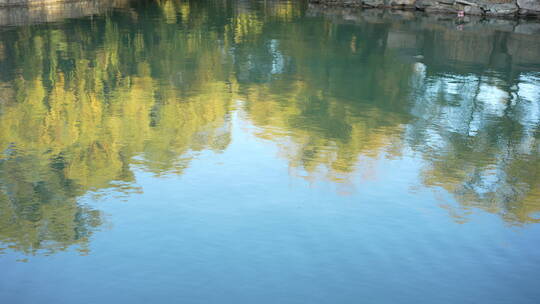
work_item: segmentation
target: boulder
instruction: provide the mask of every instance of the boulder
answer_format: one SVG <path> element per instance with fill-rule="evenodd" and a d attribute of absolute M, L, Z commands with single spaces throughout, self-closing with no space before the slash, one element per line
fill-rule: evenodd
<path fill-rule="evenodd" d="M 415 7 L 421 10 L 422 10 L 430 6 L 436 5 L 438 2 L 435 0 L 417 0 L 415 3 Z"/>
<path fill-rule="evenodd" d="M 481 6 L 484 11 L 486 15 L 495 15 L 499 16 L 508 15 L 513 15 L 517 13 L 518 11 L 518 7 L 515 2 L 501 3 L 484 2 Z"/>
<path fill-rule="evenodd" d="M 364 5 L 372 7 L 383 7 L 385 5 L 385 1 L 383 0 L 364 0 L 363 3 Z"/>
<path fill-rule="evenodd" d="M 436 4 L 429 6 L 426 7 L 425 10 L 428 13 L 457 13 L 459 10 L 457 6 L 441 3 L 437 2 Z"/>
<path fill-rule="evenodd" d="M 477 6 L 467 5 L 465 6 L 464 6 L 463 10 L 466 15 L 481 15 L 484 13 L 482 9 L 479 7 Z"/>
<path fill-rule="evenodd" d="M 416 0 L 389 0 L 388 3 L 389 6 L 397 6 L 410 7 L 414 7 Z"/>
<path fill-rule="evenodd" d="M 358 7 L 362 6 L 363 1 L 361 0 L 343 0 L 343 5 L 345 6 L 354 7 Z"/>
<path fill-rule="evenodd" d="M 536 15 L 540 14 L 540 0 L 517 0 L 517 5 L 519 8 L 519 13 L 525 15 Z"/>
<path fill-rule="evenodd" d="M 517 14 L 528 15 L 540 15 L 540 0 L 308 0 L 312 3 L 322 3 L 326 5 L 338 5 L 352 7 L 364 6 L 381 8 L 385 7 L 396 8 L 413 8 L 430 13 L 443 13 L 471 15 L 513 16 Z M 19 0 L 0 0 L 1 1 L 21 1 Z"/>

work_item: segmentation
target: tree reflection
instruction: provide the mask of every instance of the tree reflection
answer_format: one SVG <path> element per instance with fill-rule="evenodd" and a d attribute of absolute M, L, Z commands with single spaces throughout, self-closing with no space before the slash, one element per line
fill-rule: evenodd
<path fill-rule="evenodd" d="M 529 58 L 510 45 L 525 43 L 518 37 L 506 37 L 510 47 L 502 49 L 500 39 L 487 39 L 496 46 L 485 47 L 478 52 L 512 52 L 511 69 L 490 66 L 490 61 L 462 57 L 476 40 L 468 36 L 464 40 L 444 29 L 405 28 L 402 22 L 362 20 L 362 27 L 315 17 L 305 19 L 302 4 L 290 2 L 211 2 L 166 0 L 132 3 L 125 12 L 110 12 L 101 17 L 68 20 L 63 23 L 13 28 L 0 32 L 0 241 L 26 253 L 53 252 L 78 244 L 84 249 L 92 233 L 103 223 L 102 214 L 79 201 L 82 195 L 104 189 L 116 192 L 138 192 L 133 166 L 157 175 L 169 173 L 182 174 L 197 150 L 225 151 L 231 139 L 229 115 L 234 101 L 240 99 L 247 117 L 257 128 L 256 135 L 278 144 L 290 167 L 310 179 L 322 178 L 339 183 L 355 183 L 355 172 L 375 158 L 420 155 L 423 163 L 422 181 L 427 187 L 442 188 L 454 195 L 463 208 L 477 207 L 500 214 L 511 223 L 537 223 L 540 209 L 540 120 L 538 74 L 522 68 Z M 436 49 L 445 43 L 453 46 L 442 51 Z M 426 54 L 422 64 L 418 58 L 417 54 Z M 469 67 L 470 61 L 481 66 Z"/>
<path fill-rule="evenodd" d="M 211 31 L 204 37 L 195 33 L 180 32 L 164 18 L 156 20 L 142 16 L 140 22 L 134 23 L 120 15 L 88 20 L 73 20 L 61 25 L 49 25 L 16 28 L 1 35 L 4 56 L 1 63 L 2 95 L 0 129 L 0 146 L 3 153 L 0 159 L 0 208 L 1 220 L 0 239 L 15 249 L 30 253 L 45 249 L 52 252 L 76 244 L 84 246 L 91 234 L 102 221 L 99 212 L 83 205 L 78 198 L 88 192 L 109 189 L 119 192 L 137 191 L 132 166 L 158 174 L 171 173 L 181 174 L 194 152 L 208 149 L 222 151 L 231 139 L 227 114 L 232 95 L 219 64 L 227 60 L 217 39 L 218 31 Z M 164 2 L 156 7 L 167 10 Z M 202 31 L 201 25 L 194 20 L 197 29 Z M 202 18 L 205 14 L 194 14 Z"/>
<path fill-rule="evenodd" d="M 423 153 L 429 164 L 423 175 L 426 185 L 441 187 L 454 194 L 464 207 L 479 207 L 492 212 L 500 213 L 511 222 L 538 222 L 540 218 L 535 218 L 534 214 L 540 211 L 538 191 L 540 181 L 538 176 L 540 162 L 539 153 L 540 118 L 537 100 L 540 96 L 540 91 L 534 86 L 539 80 L 534 76 L 523 75 L 512 81 L 505 81 L 495 76 L 428 75 L 419 85 L 413 97 L 417 102 L 411 111 L 420 118 L 408 128 L 408 137 L 412 146 Z"/>

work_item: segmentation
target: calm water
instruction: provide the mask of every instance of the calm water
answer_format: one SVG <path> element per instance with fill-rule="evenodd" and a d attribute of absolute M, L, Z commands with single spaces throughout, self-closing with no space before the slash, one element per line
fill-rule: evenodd
<path fill-rule="evenodd" d="M 62 18 L 35 19 L 0 26 L 0 303 L 21 303 L 540 303 L 540 35 L 526 32 L 538 24 L 522 22 L 509 28 L 504 20 L 466 24 L 449 15 L 442 20 L 396 12 L 326 13 L 300 2 L 212 1 L 120 2 L 91 16 L 56 11 Z"/>

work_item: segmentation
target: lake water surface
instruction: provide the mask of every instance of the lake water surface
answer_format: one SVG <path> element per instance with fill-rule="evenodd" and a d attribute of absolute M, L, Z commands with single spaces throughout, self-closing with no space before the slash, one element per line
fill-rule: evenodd
<path fill-rule="evenodd" d="M 539 24 L 527 21 L 473 20 L 379 11 L 331 12 L 300 2 L 250 1 L 162 1 L 121 2 L 116 8 L 54 19 L 41 17 L 0 26 L 0 303 L 536 303 L 540 303 L 540 43 Z"/>

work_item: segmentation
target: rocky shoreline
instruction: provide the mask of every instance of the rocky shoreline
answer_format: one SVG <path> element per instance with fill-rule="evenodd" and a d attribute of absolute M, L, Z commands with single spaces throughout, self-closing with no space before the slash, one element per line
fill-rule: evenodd
<path fill-rule="evenodd" d="M 387 8 L 405 10 L 413 10 L 422 11 L 428 13 L 444 13 L 455 14 L 459 16 L 469 15 L 488 16 L 521 17 L 540 17 L 540 0 L 308 0 L 313 4 L 318 4 L 326 6 L 343 7 Z"/>
<path fill-rule="evenodd" d="M 460 16 L 469 15 L 494 16 L 517 17 L 523 17 L 532 16 L 540 18 L 540 0 L 308 0 L 309 3 L 337 7 L 354 7 L 377 8 L 389 8 L 403 10 L 414 10 L 423 11 L 429 13 L 447 13 L 456 14 Z M 49 5 L 62 3 L 77 2 L 81 0 L 0 0 L 0 7 L 29 6 Z"/>

